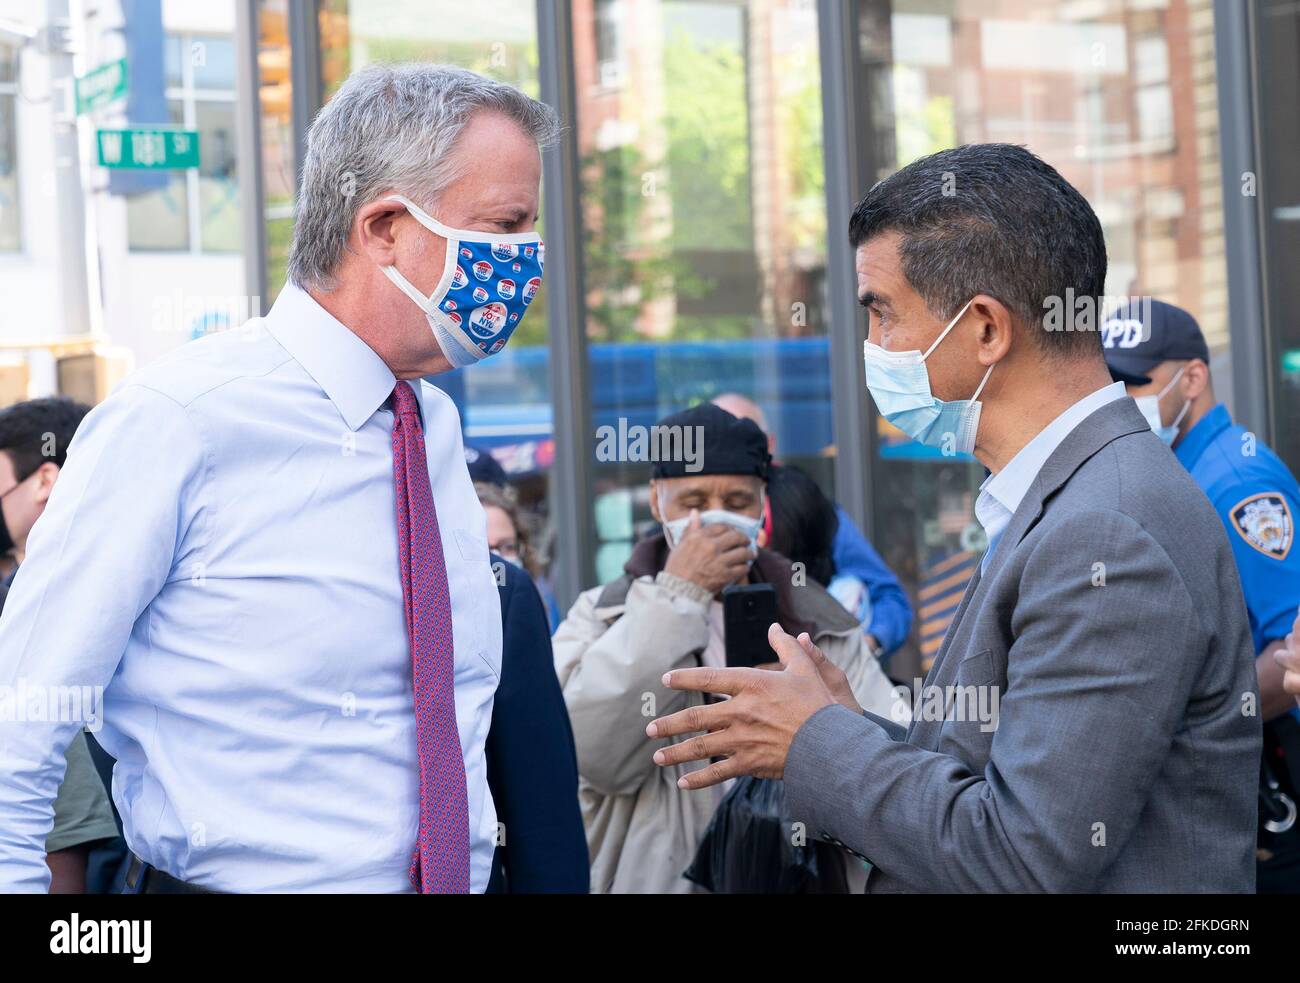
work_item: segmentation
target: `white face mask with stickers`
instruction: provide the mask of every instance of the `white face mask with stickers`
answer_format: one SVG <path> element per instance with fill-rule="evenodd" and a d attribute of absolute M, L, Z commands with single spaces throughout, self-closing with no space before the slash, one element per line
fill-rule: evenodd
<path fill-rule="evenodd" d="M 499 234 L 452 228 L 440 223 L 405 196 L 394 194 L 387 197 L 404 205 L 409 215 L 425 228 L 446 240 L 446 254 L 443 269 L 432 294 L 426 297 L 393 265 L 380 267 L 383 273 L 424 312 L 442 353 L 453 368 L 463 368 L 502 350 L 541 287 L 545 248 L 537 233 Z"/>
<path fill-rule="evenodd" d="M 1187 401 L 1170 426 L 1163 425 L 1160 409 L 1160 401 L 1176 384 L 1185 371 L 1185 366 L 1180 368 L 1170 381 L 1158 394 L 1134 397 L 1135 402 L 1147 421 L 1151 429 L 1167 446 L 1171 446 L 1178 435 L 1180 423 L 1190 409 L 1191 401 Z"/>
<path fill-rule="evenodd" d="M 757 535 L 762 526 L 763 493 L 760 492 L 758 517 L 751 517 L 725 510 L 708 510 L 700 513 L 701 526 L 712 524 L 726 525 L 738 530 L 748 538 L 751 552 L 757 553 Z M 664 517 L 662 526 L 670 549 L 675 547 L 680 541 L 690 523 L 690 516 L 670 520 L 666 518 L 666 507 L 662 486 L 658 490 L 659 514 Z"/>

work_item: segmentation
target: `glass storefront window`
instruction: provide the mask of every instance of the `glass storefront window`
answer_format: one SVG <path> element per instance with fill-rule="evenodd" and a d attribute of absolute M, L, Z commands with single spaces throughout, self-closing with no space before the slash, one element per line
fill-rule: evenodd
<path fill-rule="evenodd" d="M 260 0 L 257 29 L 258 106 L 261 134 L 261 155 L 266 242 L 266 269 L 267 297 L 263 299 L 263 307 L 269 311 L 285 282 L 289 250 L 292 239 L 293 206 L 296 189 L 296 171 L 291 102 L 292 86 L 287 0 Z"/>
<path fill-rule="evenodd" d="M 126 198 L 128 241 L 131 251 L 184 251 L 189 249 L 190 207 L 186 175 L 185 171 L 169 171 L 166 175 L 166 186 L 145 191 Z M 180 99 L 168 99 L 169 122 L 176 127 L 184 127 L 184 106 Z M 206 148 L 201 147 L 201 156 Z"/>
<path fill-rule="evenodd" d="M 863 60 L 873 70 L 886 64 L 889 98 L 874 142 L 894 149 L 878 178 L 926 153 L 972 141 L 1023 144 L 1053 165 L 1088 198 L 1103 224 L 1109 252 L 1108 296 L 1150 295 L 1186 308 L 1197 317 L 1210 343 L 1216 387 L 1230 403 L 1227 308 L 1211 0 L 1104 0 L 1083 6 L 1070 0 L 956 0 L 940 5 L 924 0 L 864 3 Z M 984 469 L 930 455 L 878 421 L 878 454 L 871 466 L 880 550 L 911 591 L 919 615 L 911 644 L 890 665 L 905 677 L 923 670 L 934 655 L 985 541 L 972 508 Z"/>
<path fill-rule="evenodd" d="M 235 125 L 235 106 L 233 101 L 202 101 L 195 104 L 195 127 L 200 134 L 202 159 L 197 178 L 198 189 L 201 249 L 206 252 L 238 252 L 241 247 L 241 231 L 239 209 L 239 191 L 236 168 Z"/>
<path fill-rule="evenodd" d="M 171 32 L 164 37 L 163 58 L 169 116 L 171 124 L 200 132 L 200 169 L 168 172 L 166 186 L 130 196 L 127 200 L 128 242 L 133 251 L 239 252 L 242 247 L 238 177 L 236 173 L 234 47 L 231 37 Z"/>
<path fill-rule="evenodd" d="M 1300 118 L 1296 108 L 1300 103 L 1300 5 L 1279 0 L 1264 0 L 1257 7 L 1255 28 L 1259 46 L 1259 78 L 1258 89 L 1260 127 L 1264 134 L 1262 166 L 1256 188 L 1249 188 L 1247 175 L 1242 175 L 1242 193 L 1253 191 L 1260 197 L 1266 274 L 1265 293 L 1270 333 L 1265 346 L 1272 395 L 1273 447 L 1294 474 L 1300 474 L 1300 313 L 1300 281 L 1294 273 L 1300 265 L 1300 166 Z"/>
<path fill-rule="evenodd" d="M 586 329 L 592 421 L 597 432 L 632 433 L 676 411 L 731 391 L 750 397 L 764 410 L 781 460 L 805 467 L 831 492 L 832 435 L 828 338 L 823 299 L 826 253 L 820 74 L 815 6 L 798 0 L 575 0 L 573 12 L 580 188 L 585 243 Z M 592 437 L 597 580 L 616 578 L 634 543 L 652 524 L 648 503 L 649 462 L 634 459 L 630 443 L 615 460 L 602 460 Z"/>

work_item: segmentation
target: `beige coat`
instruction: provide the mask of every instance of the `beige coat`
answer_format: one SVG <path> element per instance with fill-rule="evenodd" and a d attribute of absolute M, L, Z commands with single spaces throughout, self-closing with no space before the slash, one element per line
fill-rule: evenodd
<path fill-rule="evenodd" d="M 680 775 L 703 766 L 701 762 L 662 768 L 651 761 L 655 749 L 682 738 L 651 740 L 644 732 L 650 720 L 703 702 L 702 694 L 665 689 L 660 678 L 668 670 L 696 665 L 709 640 L 707 592 L 695 584 L 662 572 L 630 578 L 582 593 L 552 639 L 557 670 L 572 723 L 580 773 L 579 794 L 592 862 L 592 893 L 689 893 L 698 889 L 681 875 L 693 858 L 718 801 L 717 790 L 684 791 L 675 785 Z M 828 594 L 813 582 L 782 592 L 778 578 L 771 577 L 786 605 L 780 616 L 786 628 L 807 629 L 828 658 L 843 669 L 861 706 L 886 718 L 907 714 L 876 660 L 866 648 L 860 625 Z M 791 569 L 782 557 L 762 551 L 759 562 L 771 569 Z"/>

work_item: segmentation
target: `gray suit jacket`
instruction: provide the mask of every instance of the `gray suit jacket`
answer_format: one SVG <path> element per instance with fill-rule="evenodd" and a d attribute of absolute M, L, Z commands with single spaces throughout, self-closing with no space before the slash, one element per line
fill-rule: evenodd
<path fill-rule="evenodd" d="M 985 573 L 974 577 L 945 637 L 907 731 L 833 705 L 818 712 L 797 732 L 785 768 L 787 812 L 810 832 L 840 842 L 874 863 L 868 892 L 1253 892 L 1261 730 L 1252 643 L 1234 559 L 1221 523 L 1202 492 L 1148 426 L 1131 400 L 1122 399 L 1098 409 L 1067 436 L 1043 467 L 994 549 Z"/>

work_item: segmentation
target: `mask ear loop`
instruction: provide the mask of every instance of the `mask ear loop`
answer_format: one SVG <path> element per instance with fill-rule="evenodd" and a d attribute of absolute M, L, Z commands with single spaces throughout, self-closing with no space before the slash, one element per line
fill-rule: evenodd
<path fill-rule="evenodd" d="M 1184 373 L 1186 366 L 1182 366 L 1175 374 L 1170 381 L 1161 391 L 1157 396 L 1157 400 L 1162 399 L 1173 387 Z"/>
<path fill-rule="evenodd" d="M 973 296 L 962 308 L 959 312 L 948 324 L 922 356 L 922 361 L 926 360 L 933 351 L 948 334 L 963 316 L 973 302 Z"/>
<path fill-rule="evenodd" d="M 1186 366 L 1182 366 L 1175 374 L 1168 383 L 1156 397 L 1157 412 L 1159 412 L 1159 402 L 1174 386 L 1185 371 Z M 1188 399 L 1174 421 L 1169 426 L 1176 430 L 1190 408 L 1191 401 Z"/>
<path fill-rule="evenodd" d="M 659 485 L 656 490 L 656 496 L 659 506 L 660 520 L 664 530 L 665 536 L 670 550 L 675 547 L 674 538 L 671 532 L 670 521 L 667 516 L 664 502 L 663 491 L 663 486 Z"/>
<path fill-rule="evenodd" d="M 922 361 L 926 360 L 933 351 L 959 321 L 973 302 L 973 296 L 949 323 L 922 356 Z M 977 389 L 970 401 L 976 401 L 982 392 L 996 364 L 990 365 Z"/>

